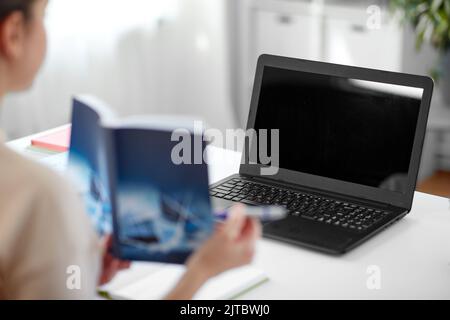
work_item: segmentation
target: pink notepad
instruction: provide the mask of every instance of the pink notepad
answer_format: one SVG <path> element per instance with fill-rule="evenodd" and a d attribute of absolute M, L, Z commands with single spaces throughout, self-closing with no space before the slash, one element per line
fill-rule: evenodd
<path fill-rule="evenodd" d="M 41 136 L 36 138 L 31 141 L 31 145 L 37 147 L 45 149 L 50 151 L 61 152 L 65 152 L 69 150 L 70 143 L 71 129 L 71 125 L 53 133 Z"/>

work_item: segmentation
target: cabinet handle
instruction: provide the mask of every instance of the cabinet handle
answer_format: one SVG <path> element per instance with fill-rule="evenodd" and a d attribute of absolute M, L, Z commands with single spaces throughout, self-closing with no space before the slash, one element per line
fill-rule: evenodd
<path fill-rule="evenodd" d="M 362 33 L 364 33 L 368 30 L 362 25 L 357 25 L 355 24 L 351 26 L 352 31 Z"/>
<path fill-rule="evenodd" d="M 284 24 L 291 24 L 292 22 L 292 17 L 288 15 L 280 15 L 278 18 L 279 23 Z"/>

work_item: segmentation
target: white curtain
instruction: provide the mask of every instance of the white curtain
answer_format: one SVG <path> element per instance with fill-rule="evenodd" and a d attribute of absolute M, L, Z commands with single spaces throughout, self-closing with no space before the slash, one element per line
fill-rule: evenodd
<path fill-rule="evenodd" d="M 59 0 L 50 2 L 47 17 L 47 25 L 49 36 L 49 50 L 47 60 L 32 89 L 25 93 L 9 96 L 2 103 L 0 127 L 4 128 L 11 139 L 66 123 L 70 116 L 71 97 L 75 94 L 84 93 L 94 94 L 109 103 L 120 115 L 164 113 L 196 115 L 203 118 L 211 125 L 220 129 L 233 128 L 234 124 L 230 98 L 225 16 L 225 0 Z"/>

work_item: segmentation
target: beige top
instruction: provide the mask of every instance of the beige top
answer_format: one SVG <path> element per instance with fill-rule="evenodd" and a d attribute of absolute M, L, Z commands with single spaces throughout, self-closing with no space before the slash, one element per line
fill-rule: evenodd
<path fill-rule="evenodd" d="M 80 199 L 70 186 L 57 174 L 31 160 L 17 154 L 4 145 L 0 132 L 0 299 L 87 299 L 94 298 L 97 283 L 100 258 L 100 247 L 98 239 L 83 208 Z"/>

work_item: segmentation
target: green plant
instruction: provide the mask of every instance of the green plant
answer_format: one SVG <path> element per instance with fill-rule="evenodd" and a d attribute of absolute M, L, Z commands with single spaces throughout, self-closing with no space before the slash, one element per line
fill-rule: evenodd
<path fill-rule="evenodd" d="M 418 48 L 420 48 L 425 40 L 430 40 L 433 46 L 438 50 L 447 51 L 450 47 L 450 0 L 392 0 L 391 2 L 393 9 L 400 9 L 404 14 L 404 19 L 412 24 L 416 31 L 417 36 L 416 43 Z"/>
<path fill-rule="evenodd" d="M 438 51 L 441 57 L 448 51 L 450 50 L 450 0 L 391 0 L 391 5 L 392 9 L 402 11 L 403 21 L 410 23 L 414 27 L 416 34 L 416 46 L 418 50 L 421 48 L 424 42 L 430 42 Z M 437 80 L 441 75 L 441 73 L 437 67 L 432 73 L 433 77 Z"/>

